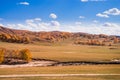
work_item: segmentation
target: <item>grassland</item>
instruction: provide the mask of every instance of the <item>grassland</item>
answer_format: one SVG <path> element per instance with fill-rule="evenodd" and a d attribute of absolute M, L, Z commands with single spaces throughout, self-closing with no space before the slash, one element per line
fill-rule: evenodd
<path fill-rule="evenodd" d="M 0 75 L 6 75 L 11 74 L 9 75 L 16 74 L 67 74 L 65 73 L 70 74 L 120 74 L 120 65 L 83 65 L 79 66 L 59 66 L 55 67 L 57 66 L 51 67 L 33 67 L 19 68 L 0 68 Z"/>
<path fill-rule="evenodd" d="M 106 76 L 100 77 L 102 76 L 90 77 L 86 77 L 82 76 L 84 77 L 34 77 L 20 78 L 0 78 L 0 80 L 119 80 L 120 78 L 120 76 Z"/>
<path fill-rule="evenodd" d="M 28 48 L 32 53 L 33 58 L 49 59 L 53 60 L 64 61 L 104 61 L 116 59 L 120 59 L 120 47 L 119 45 L 109 46 L 95 46 L 77 45 L 69 44 L 65 45 L 65 44 L 62 45 L 58 43 L 59 44 L 54 43 L 54 44 L 47 43 L 31 44 L 20 44 L 12 43 L 0 42 L 0 47 L 4 47 L 4 48 L 16 50 L 17 49 L 21 49 Z M 71 74 L 120 74 L 120 65 L 81 65 L 79 66 L 62 66 L 40 67 L 36 67 L 12 68 L 0 68 L 0 75 L 17 74 L 66 74 L 64 73 Z M 11 78 L 0 78 L 0 80 L 119 80 L 120 78 L 120 76 L 102 76 L 86 77 L 82 76 L 84 77 L 35 77 Z"/>
<path fill-rule="evenodd" d="M 1 68 L 0 71 L 0 75 L 10 75 L 14 74 L 12 75 L 17 74 L 66 74 L 64 73 L 70 74 L 74 74 L 72 73 L 77 74 L 120 74 L 120 65 L 83 65 L 79 66 L 62 66 L 54 67 L 56 66 L 52 67 L 36 67 L 20 68 Z M 119 80 L 120 78 L 120 76 L 81 76 L 75 77 L 71 76 L 73 77 L 28 77 L 12 78 L 0 78 L 0 80 Z"/>
<path fill-rule="evenodd" d="M 10 43 L 0 42 L 0 46 L 1 45 L 0 47 L 2 47 L 9 49 L 14 49 L 14 50 L 18 49 L 22 49 L 27 48 L 32 52 L 33 58 L 37 58 L 48 59 L 62 61 L 105 61 L 115 59 L 120 59 L 120 47 L 119 45 L 109 46 L 93 46 L 79 45 L 67 44 L 67 45 L 51 44 L 48 45 L 44 44 L 37 45 L 35 44 L 22 44 Z"/>

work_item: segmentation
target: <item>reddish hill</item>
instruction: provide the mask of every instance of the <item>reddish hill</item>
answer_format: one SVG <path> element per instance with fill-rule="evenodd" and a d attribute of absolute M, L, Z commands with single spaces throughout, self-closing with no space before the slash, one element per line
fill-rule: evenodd
<path fill-rule="evenodd" d="M 24 30 L 19 30 L 11 29 L 0 26 L 0 40 L 3 41 L 7 41 L 7 42 L 11 39 L 13 38 L 16 39 L 16 42 L 20 42 L 20 41 L 17 40 L 19 39 L 23 40 L 21 41 L 23 44 L 25 40 L 25 44 L 27 40 L 32 41 L 30 42 L 37 41 L 42 41 L 53 42 L 58 41 L 71 37 L 71 33 L 67 32 L 51 31 L 53 32 L 35 32 Z M 15 40 L 12 41 L 15 42 Z"/>
<path fill-rule="evenodd" d="M 115 36 L 110 36 L 102 34 L 96 35 L 95 34 L 81 33 L 82 32 L 76 33 L 62 32 L 58 31 L 44 32 L 35 32 L 24 30 L 19 30 L 11 29 L 0 26 L 0 41 L 10 42 L 17 43 L 25 43 L 38 42 L 42 41 L 47 42 L 58 42 L 63 41 L 67 39 L 72 39 L 73 43 L 77 44 L 90 45 L 110 45 L 114 43 L 118 43 L 120 42 L 120 38 L 119 38 Z"/>

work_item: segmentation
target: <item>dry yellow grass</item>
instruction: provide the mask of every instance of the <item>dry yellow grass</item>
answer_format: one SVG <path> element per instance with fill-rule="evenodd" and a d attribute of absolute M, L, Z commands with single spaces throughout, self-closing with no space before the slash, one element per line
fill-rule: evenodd
<path fill-rule="evenodd" d="M 21 49 L 28 48 L 31 52 L 34 58 L 41 58 L 54 60 L 65 61 L 102 61 L 116 59 L 120 59 L 120 46 L 112 46 L 108 47 L 110 46 L 91 46 L 79 45 L 81 46 L 75 45 L 71 45 L 73 44 L 67 45 L 52 45 L 48 46 L 42 45 L 28 44 L 24 44 L 8 43 L 0 42 L 1 46 L 0 47 L 3 47 L 9 49 Z M 112 48 L 116 48 L 114 49 L 110 49 L 112 47 Z"/>
<path fill-rule="evenodd" d="M 85 76 L 81 77 L 34 77 L 20 78 L 0 78 L 0 80 L 119 80 L 120 78 L 120 76 L 104 76 L 100 77 L 102 76 L 89 77 L 83 77 Z"/>
<path fill-rule="evenodd" d="M 55 67 L 57 66 L 51 67 L 30 67 L 26 68 L 28 67 L 24 68 L 1 68 L 0 71 L 0 75 L 6 75 L 11 74 L 9 75 L 16 74 L 66 74 L 64 73 L 71 74 L 120 74 L 120 65 L 82 65 L 80 66 L 61 66 Z M 119 80 L 120 78 L 120 76 L 83 76 L 75 77 L 71 76 L 73 77 L 29 77 L 13 78 L 0 78 L 0 80 Z"/>
<path fill-rule="evenodd" d="M 98 61 L 105 60 L 120 59 L 120 46 L 110 46 L 112 47 L 104 46 L 85 46 L 69 45 L 51 45 L 47 46 L 43 44 L 42 45 L 28 44 L 24 44 L 8 43 L 0 42 L 0 47 L 3 47 L 9 49 L 21 49 L 28 48 L 31 52 L 34 58 L 41 58 L 54 60 L 65 61 Z M 97 74 L 101 73 L 99 74 L 120 74 L 120 65 L 82 65 L 78 66 L 66 66 L 42 67 L 35 67 L 17 68 L 0 68 L 0 75 L 15 74 L 62 74 L 66 73 L 71 74 L 90 74 L 92 73 Z M 120 77 L 118 76 L 104 76 L 102 77 L 99 76 L 95 77 L 39 77 L 21 78 L 11 78 L 11 80 L 52 80 L 50 79 L 55 80 L 90 80 L 111 80 L 109 79 L 119 80 Z M 10 78 L 0 78 L 0 80 L 7 80 Z M 117 48 L 115 49 L 108 49 L 111 48 Z"/>
<path fill-rule="evenodd" d="M 24 68 L 26 67 L 22 68 L 0 68 L 0 75 L 4 75 L 8 74 L 12 75 L 13 74 L 66 74 L 64 73 L 71 74 L 120 74 L 120 65 L 83 65 L 79 66 L 59 66 L 55 67 L 57 66 L 51 67 L 28 67 Z"/>

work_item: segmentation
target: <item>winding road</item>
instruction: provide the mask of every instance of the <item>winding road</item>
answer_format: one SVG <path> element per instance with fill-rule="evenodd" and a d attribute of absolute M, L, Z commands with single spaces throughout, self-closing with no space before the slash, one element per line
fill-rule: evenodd
<path fill-rule="evenodd" d="M 18 74 L 20 75 L 16 74 L 18 75 L 0 75 L 0 78 L 9 78 L 22 77 L 68 77 L 71 76 L 69 77 L 73 76 L 75 77 L 76 76 L 120 76 L 120 74 Z"/>

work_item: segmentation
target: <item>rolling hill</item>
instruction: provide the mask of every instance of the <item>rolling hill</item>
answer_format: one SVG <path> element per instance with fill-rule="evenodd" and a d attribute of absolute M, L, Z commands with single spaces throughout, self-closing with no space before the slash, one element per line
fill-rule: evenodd
<path fill-rule="evenodd" d="M 98 34 L 100 35 L 95 34 L 91 34 L 78 32 L 77 33 L 63 32 L 58 31 L 44 32 L 45 31 L 39 32 L 35 32 L 24 30 L 19 30 L 11 29 L 0 26 L 0 41 L 8 42 L 17 43 L 27 43 L 42 42 L 50 42 L 52 43 L 57 42 L 61 42 L 67 40 L 65 39 L 70 40 L 68 39 L 73 40 L 71 41 L 75 44 L 90 45 L 111 45 L 117 43 L 119 43 L 120 42 L 120 38 L 116 36 L 110 36 L 103 34 Z"/>

